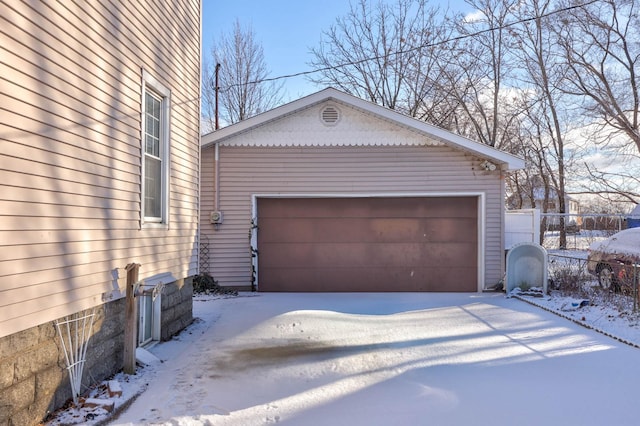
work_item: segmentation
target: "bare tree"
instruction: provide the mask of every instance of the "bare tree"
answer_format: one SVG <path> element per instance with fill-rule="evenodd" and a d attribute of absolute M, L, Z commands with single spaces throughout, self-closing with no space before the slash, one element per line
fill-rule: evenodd
<path fill-rule="evenodd" d="M 600 124 L 607 134 L 615 137 L 619 134 L 624 134 L 640 153 L 640 26 L 639 3 L 634 0 L 602 0 L 579 8 L 572 8 L 570 13 L 565 14 L 562 25 L 558 27 L 559 39 L 570 75 L 565 90 L 569 93 L 583 99 L 583 107 L 586 114 Z M 612 128 L 617 132 L 608 132 L 606 128 Z"/>
<path fill-rule="evenodd" d="M 282 83 L 267 80 L 269 74 L 264 57 L 263 48 L 257 41 L 253 30 L 249 27 L 243 28 L 237 19 L 230 34 L 221 34 L 219 38 L 215 40 L 211 49 L 212 62 L 207 60 L 203 69 L 203 124 L 209 125 L 214 121 L 210 114 L 215 114 L 215 107 L 212 103 L 215 97 L 215 77 L 216 67 L 219 63 L 219 112 L 221 120 L 227 124 L 232 124 L 268 110 L 282 103 Z"/>
<path fill-rule="evenodd" d="M 411 23 L 422 30 L 417 31 L 409 29 L 407 38 L 409 49 L 406 53 L 407 65 L 405 83 L 407 98 L 407 114 L 411 116 L 441 127 L 452 130 L 451 125 L 457 104 L 453 102 L 449 93 L 450 87 L 440 83 L 445 79 L 447 58 L 453 54 L 452 49 L 457 43 L 452 40 L 455 36 L 455 27 L 446 19 L 438 8 L 426 8 L 424 3 L 418 2 L 416 9 L 416 19 Z"/>
<path fill-rule="evenodd" d="M 448 36 L 447 30 L 439 24 L 439 9 L 428 7 L 428 0 L 398 0 L 392 5 L 379 1 L 358 0 L 350 5 L 350 9 L 346 16 L 338 18 L 335 25 L 324 33 L 320 46 L 311 50 L 313 58 L 309 65 L 320 70 L 319 76 L 309 78 L 316 84 L 335 86 L 343 91 L 414 117 L 437 120 L 431 112 L 445 106 L 443 99 L 436 91 L 439 86 L 435 83 L 440 73 L 436 59 L 439 52 L 436 46 Z"/>
<path fill-rule="evenodd" d="M 562 214 L 567 212 L 566 199 L 567 174 L 568 166 L 566 135 L 570 129 L 569 109 L 560 89 L 566 81 L 566 67 L 559 55 L 557 41 L 553 35 L 554 16 L 547 15 L 553 5 L 553 0 L 532 0 L 519 8 L 520 19 L 526 22 L 513 32 L 516 37 L 520 61 L 523 66 L 523 83 L 531 93 L 529 101 L 532 105 L 527 111 L 527 117 L 537 130 L 538 138 L 544 142 L 545 161 L 549 166 L 547 171 L 541 170 L 545 185 L 546 202 L 552 192 L 557 199 L 558 213 Z M 560 249 L 566 248 L 566 238 L 564 216 L 560 215 Z M 548 161 L 551 156 L 552 162 Z"/>
<path fill-rule="evenodd" d="M 581 111 L 591 121 L 583 136 L 591 144 L 584 148 L 589 155 L 578 175 L 578 191 L 595 195 L 610 202 L 628 201 L 637 204 L 640 200 L 640 180 L 640 106 L 640 19 L 638 15 L 638 2 L 630 0 L 602 0 L 579 8 L 574 8 L 564 16 L 562 24 L 557 30 L 559 42 L 563 50 L 569 77 L 563 89 L 581 101 Z"/>
<path fill-rule="evenodd" d="M 588 194 L 594 194 L 599 198 L 605 201 L 614 202 L 624 201 L 634 204 L 640 203 L 640 155 L 628 146 L 626 150 L 622 150 L 618 147 L 605 146 L 597 150 L 590 149 L 589 155 L 579 171 L 577 177 L 578 184 L 575 193 Z"/>
<path fill-rule="evenodd" d="M 514 68 L 513 56 L 510 52 L 511 37 L 505 27 L 513 13 L 514 7 L 518 4 L 518 0 L 466 0 L 468 4 L 477 10 L 471 17 L 458 16 L 457 27 L 461 40 L 453 49 L 456 54 L 445 57 L 449 60 L 446 73 L 448 88 L 447 93 L 454 97 L 459 107 L 459 113 L 456 131 L 488 145 L 502 148 L 512 136 L 509 129 L 520 113 L 514 108 L 515 103 L 511 101 L 508 84 Z"/>
<path fill-rule="evenodd" d="M 607 173 L 576 157 L 587 154 L 597 145 L 619 155 L 625 154 L 625 144 L 640 150 L 640 98 L 637 63 L 640 56 L 640 21 L 635 0 L 480 0 L 466 0 L 477 12 L 467 16 L 446 17 L 440 10 L 429 7 L 429 0 L 396 0 L 393 4 L 377 0 L 354 0 L 348 13 L 326 32 L 319 47 L 312 50 L 314 58 L 310 64 L 320 72 L 310 81 L 334 87 L 525 158 L 529 169 L 512 175 L 507 183 L 512 193 L 519 192 L 521 206 L 523 198 L 535 199 L 534 188 L 545 193 L 542 210 L 554 200 L 558 213 L 567 213 L 567 187 L 586 176 L 588 183 L 583 188 L 633 199 L 637 198 L 637 166 L 626 174 L 616 171 Z M 581 138 L 574 130 L 595 126 L 604 131 L 593 132 L 606 138 L 583 149 L 578 146 Z M 561 232 L 560 247 L 566 247 L 566 235 Z M 622 179 L 626 182 L 616 187 L 613 183 Z M 564 231 L 563 216 L 559 228 Z M 639 160 L 631 155 L 630 163 Z"/>
<path fill-rule="evenodd" d="M 630 210 L 634 208 L 637 203 L 635 202 L 630 203 L 628 199 L 622 197 L 620 198 L 607 198 L 589 197 L 581 202 L 581 208 L 584 213 L 590 213 L 611 215 L 626 216 Z"/>

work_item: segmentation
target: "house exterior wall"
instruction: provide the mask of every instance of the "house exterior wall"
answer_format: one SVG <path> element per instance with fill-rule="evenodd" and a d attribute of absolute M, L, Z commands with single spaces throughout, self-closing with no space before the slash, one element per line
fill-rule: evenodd
<path fill-rule="evenodd" d="M 64 406 L 72 392 L 65 360 L 65 354 L 59 338 L 55 320 L 0 338 L 0 412 L 0 424 L 26 425 L 37 424 L 58 408 Z M 118 299 L 98 306 L 95 310 L 80 311 L 80 315 L 94 314 L 93 328 L 88 343 L 82 386 L 87 388 L 95 384 L 91 381 L 109 377 L 122 368 L 124 355 L 124 343 L 122 325 L 125 321 L 125 299 Z M 162 340 L 166 340 L 190 323 L 192 316 L 192 283 L 190 278 L 169 286 L 162 299 L 163 311 Z"/>
<path fill-rule="evenodd" d="M 36 424 L 57 408 L 63 406 L 71 394 L 71 387 L 65 366 L 65 355 L 61 346 L 55 322 L 48 322 L 35 327 L 15 333 L 0 340 L 0 409 L 0 425 L 25 425 Z M 123 361 L 123 343 L 121 325 L 124 321 L 125 304 L 123 299 L 100 305 L 95 311 L 83 311 L 81 315 L 94 314 L 94 322 L 84 367 L 85 371 L 83 386 L 91 385 L 89 377 L 100 377 L 111 374 L 121 368 Z"/>
<path fill-rule="evenodd" d="M 0 340 L 0 346 L 16 336 L 33 336 L 39 328 L 59 318 L 124 297 L 124 267 L 132 262 L 141 264 L 140 279 L 169 273 L 168 293 L 189 291 L 185 281 L 197 273 L 197 242 L 199 175 L 200 0 L 117 2 L 21 2 L 0 0 L 0 146 Z M 143 76 L 146 72 L 171 91 L 170 128 L 169 214 L 168 226 L 150 229 L 141 226 L 141 121 Z M 181 312 L 174 320 L 183 326 L 191 320 L 190 302 Z M 14 365 L 17 355 L 0 352 L 0 365 Z M 5 423 L 15 407 L 1 405 L 0 425 Z M 9 379 L 17 387 L 32 379 L 17 375 Z"/>
<path fill-rule="evenodd" d="M 485 220 L 483 253 L 485 270 L 483 287 L 491 286 L 501 280 L 504 262 L 502 219 L 504 212 L 500 171 L 484 171 L 479 166 L 482 160 L 463 152 L 423 138 L 420 146 L 415 132 L 377 120 L 342 106 L 342 120 L 348 132 L 338 126 L 327 128 L 318 123 L 319 106 L 304 112 L 222 142 L 219 148 L 219 183 L 215 183 L 215 146 L 204 148 L 202 155 L 202 204 L 201 227 L 203 238 L 209 241 L 210 272 L 220 285 L 249 288 L 251 281 L 251 257 L 248 237 L 252 219 L 252 196 L 257 195 L 329 195 L 344 194 L 358 196 L 401 194 L 483 194 Z M 216 209 L 223 212 L 223 223 L 216 228 L 210 222 L 210 212 Z M 373 139 L 378 146 L 361 146 L 363 139 Z M 325 146 L 312 146 L 311 140 L 324 141 Z M 219 205 L 215 204 L 216 186 L 219 186 Z M 400 145 L 404 140 L 417 144 L 406 146 Z M 295 146 L 299 143 L 310 146 Z"/>

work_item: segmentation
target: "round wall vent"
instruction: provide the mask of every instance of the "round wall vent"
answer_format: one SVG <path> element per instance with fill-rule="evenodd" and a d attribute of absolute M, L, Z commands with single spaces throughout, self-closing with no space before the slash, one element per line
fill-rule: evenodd
<path fill-rule="evenodd" d="M 332 126 L 338 123 L 340 119 L 340 111 L 336 107 L 332 106 L 325 106 L 321 111 L 321 119 L 324 124 Z"/>

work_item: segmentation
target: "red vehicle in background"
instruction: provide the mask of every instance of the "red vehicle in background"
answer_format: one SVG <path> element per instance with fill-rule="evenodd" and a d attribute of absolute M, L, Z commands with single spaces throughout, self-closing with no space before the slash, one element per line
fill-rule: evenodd
<path fill-rule="evenodd" d="M 593 243 L 588 249 L 587 268 L 588 272 L 598 277 L 598 282 L 603 289 L 610 289 L 615 291 L 619 291 L 624 287 L 632 288 L 634 283 L 634 277 L 637 281 L 640 277 L 640 228 L 631 228 L 619 232 L 604 240 Z"/>

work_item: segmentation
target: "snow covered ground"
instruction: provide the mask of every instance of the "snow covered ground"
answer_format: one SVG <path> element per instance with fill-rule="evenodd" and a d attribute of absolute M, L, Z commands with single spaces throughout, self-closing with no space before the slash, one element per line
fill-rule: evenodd
<path fill-rule="evenodd" d="M 508 298 L 502 293 L 466 294 L 433 293 L 309 294 L 244 293 L 235 298 L 200 297 L 194 301 L 194 324 L 172 340 L 149 349 L 160 361 L 140 369 L 135 376 L 116 376 L 124 395 L 115 399 L 116 413 L 108 416 L 100 409 L 67 410 L 49 424 L 83 423 L 178 425 L 258 425 L 274 423 L 293 425 L 363 425 L 416 424 L 568 425 L 637 424 L 637 389 L 640 382 L 639 356 L 640 334 L 638 315 L 598 306 L 575 307 L 569 298 Z"/>

